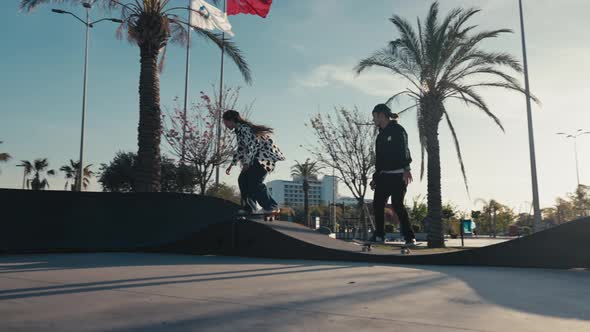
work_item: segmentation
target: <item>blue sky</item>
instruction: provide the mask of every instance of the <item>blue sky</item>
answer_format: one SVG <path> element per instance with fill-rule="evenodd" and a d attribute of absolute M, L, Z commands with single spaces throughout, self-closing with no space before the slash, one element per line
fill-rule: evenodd
<path fill-rule="evenodd" d="M 276 127 L 276 140 L 288 158 L 267 180 L 287 178 L 294 159 L 302 161 L 309 156 L 299 145 L 313 143 L 311 132 L 304 126 L 314 112 L 332 112 L 334 106 L 357 107 L 369 115 L 372 107 L 405 86 L 403 81 L 383 71 L 371 70 L 356 78 L 351 71 L 355 64 L 397 36 L 388 18 L 397 13 L 413 21 L 425 15 L 431 1 L 375 0 L 364 2 L 343 0 L 301 1 L 275 0 L 268 18 L 240 15 L 230 17 L 236 42 L 244 52 L 253 72 L 254 85 L 245 87 L 234 65 L 227 65 L 226 84 L 243 86 L 241 102 L 254 102 L 252 120 Z M 71 17 L 51 13 L 50 9 L 64 6 L 44 5 L 31 14 L 18 13 L 18 1 L 0 1 L 0 26 L 4 48 L 0 55 L 0 140 L 4 141 L 0 149 L 13 154 L 14 160 L 1 165 L 0 188 L 18 188 L 22 183 L 21 169 L 14 166 L 20 161 L 47 156 L 53 169 L 78 156 L 83 64 L 84 27 Z M 525 5 L 531 88 L 542 101 L 542 106 L 533 107 L 541 206 L 551 205 L 557 197 L 574 190 L 576 182 L 573 144 L 554 134 L 559 131 L 590 130 L 590 113 L 585 99 L 590 93 L 587 79 L 590 75 L 590 49 L 586 35 L 589 25 L 586 16 L 590 6 L 586 0 L 526 0 Z M 448 129 L 443 124 L 440 131 L 443 184 L 443 200 L 453 202 L 465 210 L 477 207 L 471 202 L 477 198 L 494 198 L 514 208 L 516 212 L 528 210 L 531 199 L 525 100 L 522 96 L 506 91 L 483 90 L 489 105 L 504 123 L 507 133 L 502 133 L 488 118 L 476 110 L 452 103 L 447 105 L 461 141 L 472 197 L 467 196 Z M 86 161 L 95 165 L 109 161 L 118 150 L 137 151 L 139 53 L 137 47 L 115 38 L 115 23 L 103 22 L 91 30 L 86 146 Z M 517 0 L 474 1 L 444 0 L 441 6 L 443 13 L 456 6 L 478 6 L 484 11 L 471 21 L 483 29 L 512 28 L 516 33 L 482 45 L 485 49 L 507 51 L 521 59 Z M 193 39 L 190 94 L 194 99 L 201 90 L 209 91 L 212 83 L 218 84 L 219 52 L 215 46 L 200 39 Z M 161 101 L 163 107 L 172 107 L 174 96 L 183 96 L 185 51 L 172 45 L 168 50 L 166 70 L 161 74 Z M 590 183 L 590 135 L 578 138 L 581 183 Z M 400 119 L 409 132 L 416 180 L 418 176 L 419 145 L 416 136 L 415 113 L 409 112 Z M 410 185 L 408 198 L 426 194 L 426 179 Z M 50 179 L 51 189 L 63 189 L 64 181 L 62 174 Z M 98 8 L 92 12 L 94 19 L 106 16 Z M 221 180 L 235 184 L 237 173 Z M 83 15 L 80 7 L 64 7 Z M 185 0 L 173 0 L 172 4 L 183 5 Z M 101 189 L 94 183 L 91 190 Z"/>

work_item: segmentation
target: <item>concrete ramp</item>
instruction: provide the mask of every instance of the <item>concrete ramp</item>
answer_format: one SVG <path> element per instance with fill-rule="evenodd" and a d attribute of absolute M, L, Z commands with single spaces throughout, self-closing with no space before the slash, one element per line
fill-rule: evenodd
<path fill-rule="evenodd" d="M 271 222 L 249 221 L 240 221 L 214 224 L 186 239 L 171 245 L 152 249 L 156 251 L 183 253 L 223 255 L 289 259 L 334 260 L 396 264 L 453 265 L 553 268 L 567 269 L 574 268 L 590 268 L 590 217 L 574 221 L 525 237 L 485 247 L 452 252 L 423 254 L 417 249 L 410 255 L 399 255 L 399 250 L 375 250 L 369 253 L 361 252 L 361 247 L 352 243 L 334 239 L 294 223 L 279 221 Z"/>
<path fill-rule="evenodd" d="M 67 252 L 93 252 L 110 251 L 133 252 L 159 252 L 208 255 L 242 256 L 268 258 L 347 261 L 397 264 L 454 265 L 554 268 L 590 268 L 590 218 L 579 219 L 529 236 L 486 247 L 460 251 L 435 253 L 416 250 L 410 255 L 399 255 L 399 251 L 386 249 L 365 253 L 355 244 L 331 238 L 297 224 L 283 221 L 267 222 L 247 220 L 237 220 L 235 216 L 239 206 L 233 203 L 212 197 L 171 193 L 113 193 L 11 190 L 0 189 L 0 199 L 3 211 L 0 235 L 0 253 Z"/>
<path fill-rule="evenodd" d="M 192 235 L 215 223 L 226 222 L 232 219 L 239 207 L 235 204 L 218 198 L 195 195 L 172 193 L 119 193 L 13 190 L 0 189 L 0 202 L 2 202 L 2 219 L 0 223 L 0 252 L 10 253 L 107 251 L 134 251 L 149 247 L 155 247 L 176 242 Z"/>

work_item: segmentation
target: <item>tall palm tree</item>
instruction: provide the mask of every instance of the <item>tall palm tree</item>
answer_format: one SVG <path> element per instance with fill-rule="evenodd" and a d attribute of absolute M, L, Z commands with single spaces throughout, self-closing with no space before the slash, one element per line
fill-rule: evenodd
<path fill-rule="evenodd" d="M 64 189 L 67 190 L 71 180 L 72 182 L 70 186 L 70 191 L 75 191 L 77 187 L 78 172 L 80 164 L 80 162 L 75 162 L 70 159 L 70 165 L 65 165 L 60 168 L 60 171 L 64 172 L 66 181 Z M 89 168 L 93 165 L 92 164 L 86 165 L 83 170 L 83 175 L 82 186 L 85 191 L 90 183 L 90 179 L 95 173 Z"/>
<path fill-rule="evenodd" d="M 51 176 L 55 175 L 55 170 L 47 170 L 49 164 L 47 158 L 38 158 L 31 163 L 30 161 L 22 160 L 18 166 L 24 167 L 25 178 L 26 177 L 34 172 L 33 179 L 27 179 L 26 184 L 27 188 L 34 190 L 43 190 L 49 187 L 49 184 L 45 176 Z"/>
<path fill-rule="evenodd" d="M 0 152 L 0 162 L 6 162 L 12 158 L 10 154 L 2 152 L 1 154 Z M 4 142 L 0 141 L 0 145 L 1 144 Z"/>
<path fill-rule="evenodd" d="M 300 161 L 295 160 L 296 164 L 291 167 L 291 174 L 294 178 L 298 177 L 303 180 L 304 204 L 305 226 L 311 227 L 309 220 L 309 190 L 310 186 L 309 181 L 316 179 L 321 168 L 316 161 L 311 161 L 308 159 L 303 163 L 298 162 Z"/>
<path fill-rule="evenodd" d="M 126 30 L 128 40 L 136 44 L 140 50 L 139 106 L 140 112 L 138 131 L 138 160 L 136 168 L 136 191 L 160 191 L 161 165 L 160 152 L 161 124 L 160 91 L 158 68 L 158 58 L 162 55 L 159 68 L 162 69 L 166 46 L 169 42 L 186 45 L 188 33 L 188 23 L 183 21 L 171 11 L 184 9 L 179 7 L 169 7 L 170 0 L 95 0 L 93 4 L 97 4 L 108 10 L 119 9 L 121 14 L 122 23 L 117 32 L 119 39 Z M 242 53 L 231 40 L 224 40 L 220 34 L 213 33 L 196 27 L 192 27 L 194 32 L 198 35 L 217 44 L 235 63 L 247 83 L 251 83 L 251 75 L 249 67 L 242 55 Z M 20 9 L 29 12 L 38 6 L 45 3 L 64 3 L 79 4 L 90 0 L 20 0 Z"/>
<path fill-rule="evenodd" d="M 488 116 L 504 131 L 502 123 L 492 112 L 477 90 L 484 87 L 492 87 L 524 92 L 517 79 L 504 71 L 506 69 L 521 73 L 522 69 L 518 60 L 509 54 L 501 52 L 490 52 L 478 48 L 482 41 L 512 32 L 508 28 L 474 33 L 475 25 L 467 25 L 468 20 L 481 10 L 475 9 L 452 9 L 443 20 L 439 20 L 439 6 L 437 1 L 431 5 L 424 25 L 417 19 L 417 33 L 408 20 L 396 15 L 390 19 L 398 31 L 400 37 L 389 42 L 387 46 L 360 62 L 354 69 L 358 74 L 371 67 L 381 67 L 406 80 L 409 87 L 405 90 L 397 93 L 387 100 L 387 104 L 402 96 L 409 97 L 413 105 L 402 110 L 400 114 L 416 107 L 421 153 L 421 179 L 424 174 L 424 152 L 427 154 L 428 215 L 426 220 L 429 226 L 428 239 L 428 247 L 444 247 L 442 216 L 440 149 L 438 134 L 439 124 L 444 118 L 451 131 L 467 191 L 469 190 L 459 142 L 446 105 L 449 100 L 458 100 L 483 112 Z"/>

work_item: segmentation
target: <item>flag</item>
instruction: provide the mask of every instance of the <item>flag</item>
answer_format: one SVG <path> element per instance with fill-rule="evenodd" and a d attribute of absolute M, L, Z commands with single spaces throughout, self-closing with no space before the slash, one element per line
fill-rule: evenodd
<path fill-rule="evenodd" d="M 190 22 L 191 26 L 197 27 L 201 29 L 210 31 L 216 29 L 222 30 L 224 32 L 233 37 L 234 33 L 231 31 L 232 27 L 229 21 L 226 13 L 202 0 L 192 0 L 191 3 Z"/>
<path fill-rule="evenodd" d="M 234 15 L 242 13 L 247 14 L 257 15 L 265 18 L 269 12 L 272 0 L 227 0 L 227 15 Z"/>

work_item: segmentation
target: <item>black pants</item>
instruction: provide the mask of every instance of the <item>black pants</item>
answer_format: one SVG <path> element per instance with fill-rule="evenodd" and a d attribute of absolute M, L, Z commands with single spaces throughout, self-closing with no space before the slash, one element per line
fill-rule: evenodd
<path fill-rule="evenodd" d="M 410 223 L 408 214 L 404 204 L 404 198 L 406 193 L 407 187 L 403 179 L 403 174 L 377 174 L 375 181 L 375 187 L 373 204 L 376 227 L 376 236 L 385 236 L 384 225 L 384 208 L 390 196 L 391 198 L 393 208 L 400 221 L 400 232 L 406 241 L 412 240 L 415 237 Z"/>
<path fill-rule="evenodd" d="M 266 210 L 276 209 L 278 205 L 270 195 L 264 182 L 267 172 L 256 160 L 246 171 L 244 171 L 239 175 L 238 182 L 242 200 L 242 204 L 250 213 L 256 210 L 257 203 L 259 203 L 262 208 Z"/>

